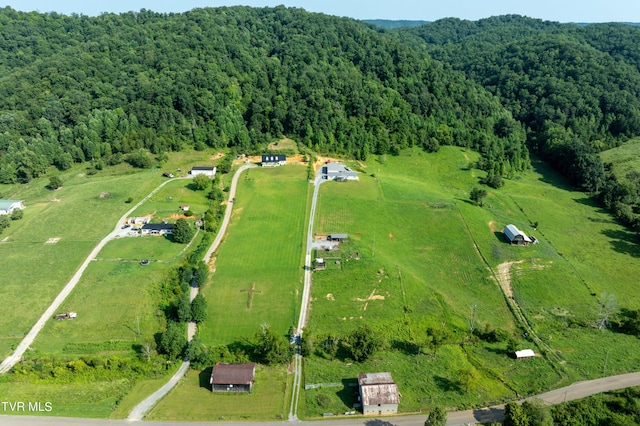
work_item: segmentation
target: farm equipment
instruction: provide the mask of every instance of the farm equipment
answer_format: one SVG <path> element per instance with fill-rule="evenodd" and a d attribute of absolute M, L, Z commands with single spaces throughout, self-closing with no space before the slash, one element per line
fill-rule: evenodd
<path fill-rule="evenodd" d="M 73 319 L 77 317 L 77 313 L 73 312 L 67 312 L 63 313 L 60 313 L 55 315 L 55 319 L 58 320 L 60 320 Z"/>

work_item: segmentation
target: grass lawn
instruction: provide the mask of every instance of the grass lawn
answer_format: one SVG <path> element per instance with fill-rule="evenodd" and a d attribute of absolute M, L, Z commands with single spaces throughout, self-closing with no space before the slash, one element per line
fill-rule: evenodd
<path fill-rule="evenodd" d="M 184 217 L 184 213 L 180 208 L 181 205 L 189 205 L 191 210 L 194 214 L 193 218 L 202 217 L 209 206 L 209 200 L 205 198 L 207 193 L 210 189 L 199 191 L 194 190 L 191 179 L 179 179 L 168 183 L 141 206 L 132 213 L 132 216 L 137 217 L 152 215 L 155 221 L 166 220 L 173 222 L 180 217 Z"/>
<path fill-rule="evenodd" d="M 140 237 L 124 237 L 110 241 L 100 252 L 97 259 L 101 261 L 130 260 L 137 261 L 141 259 L 148 259 L 154 261 L 169 262 L 177 260 L 187 245 L 174 243 L 171 239 L 164 236 L 142 236 Z"/>
<path fill-rule="evenodd" d="M 190 370 L 186 376 L 169 395 L 162 400 L 149 414 L 145 419 L 150 420 L 213 421 L 262 421 L 269 420 L 273 421 L 285 419 L 288 413 L 287 384 L 287 375 L 285 367 L 268 367 L 258 366 L 256 370 L 256 377 L 252 393 L 212 393 L 209 383 L 211 367 L 201 372 Z"/>
<path fill-rule="evenodd" d="M 233 214 L 226 239 L 220 247 L 215 262 L 216 271 L 202 292 L 208 301 L 209 312 L 207 320 L 199 328 L 199 334 L 203 342 L 210 345 L 226 344 L 253 337 L 263 322 L 269 323 L 277 333 L 284 334 L 297 320 L 299 300 L 303 273 L 301 257 L 304 238 L 305 210 L 309 185 L 306 180 L 306 169 L 301 166 L 288 166 L 274 169 L 253 169 L 246 171 L 240 179 L 235 199 Z M 255 290 L 254 294 L 247 293 L 253 286 Z M 247 306 L 251 297 L 251 307 Z"/>

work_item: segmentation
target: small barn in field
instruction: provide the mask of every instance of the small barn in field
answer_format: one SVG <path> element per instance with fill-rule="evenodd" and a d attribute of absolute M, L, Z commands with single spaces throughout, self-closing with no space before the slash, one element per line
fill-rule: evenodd
<path fill-rule="evenodd" d="M 383 372 L 379 373 L 367 373 L 359 374 L 358 379 L 360 399 L 362 405 L 363 415 L 369 415 L 396 414 L 398 410 L 399 398 L 398 386 L 393 382 L 390 372 Z"/>
<path fill-rule="evenodd" d="M 523 232 L 518 229 L 515 225 L 509 224 L 504 228 L 503 233 L 506 240 L 508 243 L 516 245 L 527 245 L 533 242 L 533 240 Z"/>
<path fill-rule="evenodd" d="M 329 234 L 327 237 L 327 241 L 345 242 L 348 241 L 348 235 L 346 234 Z"/>
<path fill-rule="evenodd" d="M 529 349 L 525 349 L 525 350 L 516 351 L 515 354 L 516 359 L 524 359 L 528 358 L 535 357 L 535 354 L 533 350 Z"/>
<path fill-rule="evenodd" d="M 217 362 L 213 368 L 210 380 L 213 392 L 251 392 L 255 375 L 255 363 L 229 363 Z"/>
<path fill-rule="evenodd" d="M 195 166 L 197 167 L 192 167 L 192 168 L 189 173 L 191 175 L 195 177 L 196 175 L 203 174 L 212 178 L 215 176 L 216 172 L 216 167 L 200 166 Z"/>

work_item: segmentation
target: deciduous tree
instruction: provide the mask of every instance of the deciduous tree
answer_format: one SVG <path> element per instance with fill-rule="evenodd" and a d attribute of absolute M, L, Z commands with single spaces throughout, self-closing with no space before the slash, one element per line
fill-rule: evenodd
<path fill-rule="evenodd" d="M 191 225 L 185 219 L 181 218 L 175 222 L 172 232 L 173 240 L 179 243 L 187 243 L 193 238 L 195 231 Z"/>

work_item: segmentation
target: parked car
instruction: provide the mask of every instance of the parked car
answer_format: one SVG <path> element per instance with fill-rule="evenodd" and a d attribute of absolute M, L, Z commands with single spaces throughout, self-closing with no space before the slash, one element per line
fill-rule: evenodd
<path fill-rule="evenodd" d="M 130 224 L 126 224 L 122 226 L 121 229 L 126 229 L 130 227 Z"/>
<path fill-rule="evenodd" d="M 174 176 L 173 174 L 168 172 L 164 172 L 163 175 L 165 177 L 169 178 L 173 178 Z"/>

